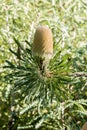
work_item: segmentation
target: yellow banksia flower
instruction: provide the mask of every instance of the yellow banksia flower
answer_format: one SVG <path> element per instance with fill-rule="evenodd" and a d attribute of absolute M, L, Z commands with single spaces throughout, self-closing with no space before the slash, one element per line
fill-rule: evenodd
<path fill-rule="evenodd" d="M 83 126 L 81 130 L 87 130 L 87 121 Z"/>
<path fill-rule="evenodd" d="M 48 65 L 51 58 L 52 58 L 53 52 L 53 40 L 52 31 L 47 27 L 49 26 L 44 26 L 46 25 L 42 26 L 41 26 L 37 28 L 34 36 L 34 40 L 32 46 L 32 52 L 33 56 L 37 57 L 42 58 L 43 62 L 42 60 L 42 67 L 43 65 L 46 69 Z"/>

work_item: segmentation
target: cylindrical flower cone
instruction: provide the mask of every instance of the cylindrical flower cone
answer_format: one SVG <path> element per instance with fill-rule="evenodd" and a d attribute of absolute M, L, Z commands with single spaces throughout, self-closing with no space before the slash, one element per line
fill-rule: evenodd
<path fill-rule="evenodd" d="M 50 59 L 52 58 L 53 52 L 53 38 L 51 30 L 47 27 L 49 26 L 41 26 L 37 28 L 34 36 L 34 40 L 32 46 L 32 53 L 34 57 L 38 57 L 41 58 L 42 62 L 42 66 L 44 66 L 44 68 L 48 68 L 47 67 L 49 64 Z"/>
<path fill-rule="evenodd" d="M 87 130 L 87 121 L 83 126 L 81 130 Z"/>

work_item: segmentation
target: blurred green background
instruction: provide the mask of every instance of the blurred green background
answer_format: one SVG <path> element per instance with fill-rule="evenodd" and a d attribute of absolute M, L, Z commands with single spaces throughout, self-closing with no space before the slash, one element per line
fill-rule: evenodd
<path fill-rule="evenodd" d="M 17 51 L 17 44 L 15 44 L 14 37 L 19 40 L 21 44 L 24 49 L 28 46 L 27 45 L 25 41 L 26 39 L 31 45 L 33 41 L 33 36 L 36 29 L 39 25 L 48 25 L 51 30 L 52 30 L 54 43 L 54 53 L 55 52 L 59 50 L 63 50 L 62 52 L 62 56 L 65 56 L 67 53 L 70 57 L 70 60 L 72 60 L 72 66 L 71 66 L 75 72 L 83 72 L 87 74 L 87 4 L 86 0 L 0 0 L 0 130 L 7 130 L 8 128 L 8 124 L 10 116 L 10 109 L 11 105 L 10 98 L 12 96 L 10 92 L 11 92 L 12 87 L 9 80 L 5 80 L 4 77 L 8 72 L 8 71 L 11 72 L 11 70 L 5 69 L 4 70 L 3 66 L 7 65 L 6 60 L 8 60 L 14 63 L 18 62 L 17 61 L 17 59 L 14 55 L 13 56 L 9 50 L 10 47 L 13 51 Z M 77 84 L 76 82 L 71 88 L 72 94 L 69 93 L 69 97 L 66 102 L 66 108 L 68 107 L 67 104 L 69 103 L 73 104 L 73 107 L 69 107 L 71 108 L 71 110 L 67 109 L 68 112 L 66 112 L 68 118 L 66 120 L 67 130 L 80 130 L 85 121 L 87 121 L 87 76 L 76 77 Z M 20 97 L 16 97 L 16 101 L 18 105 L 20 107 L 16 109 L 26 108 L 26 103 L 21 103 L 21 102 L 18 104 L 18 101 Z M 56 130 L 56 128 L 48 128 L 44 125 L 44 130 L 52 129 Z M 61 123 L 58 125 L 60 125 L 59 129 L 63 130 L 64 129 L 65 130 L 65 126 L 63 129 Z M 25 121 L 25 117 L 26 116 L 22 117 L 22 122 L 27 122 Z M 76 108 L 78 108 L 77 111 L 77 115 L 76 112 Z M 20 127 L 18 127 L 18 129 L 23 129 Z M 76 99 L 76 102 L 72 101 Z M 78 104 L 75 107 L 74 104 Z M 69 122 L 69 118 L 70 120 L 72 122 Z M 58 48 L 55 47 L 58 45 Z M 72 116 L 72 120 L 71 118 L 70 116 Z M 60 103 L 61 105 L 61 100 Z"/>

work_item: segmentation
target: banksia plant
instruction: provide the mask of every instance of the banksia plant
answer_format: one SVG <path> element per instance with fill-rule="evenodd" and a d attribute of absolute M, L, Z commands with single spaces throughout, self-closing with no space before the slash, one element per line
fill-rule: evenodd
<path fill-rule="evenodd" d="M 36 31 L 34 37 L 33 44 L 30 43 L 26 40 L 27 47 L 24 49 L 19 41 L 18 41 L 15 37 L 14 40 L 20 51 L 20 57 L 18 51 L 13 51 L 15 50 L 10 49 L 11 53 L 17 57 L 17 62 L 13 63 L 7 60 L 7 66 L 4 67 L 7 68 L 11 70 L 5 78 L 9 80 L 13 87 L 11 93 L 12 91 L 12 97 L 10 98 L 11 102 L 11 104 L 15 106 L 18 110 L 18 115 L 16 114 L 18 118 L 18 124 L 16 124 L 17 128 L 18 129 L 25 129 L 30 130 L 28 129 L 36 130 L 34 129 L 43 130 L 59 130 L 57 129 L 63 130 L 68 129 L 71 122 L 75 122 L 74 115 L 73 116 L 74 110 L 82 108 L 81 107 L 81 103 L 83 103 L 79 101 L 73 102 L 69 99 L 73 99 L 73 84 L 75 84 L 74 78 L 73 75 L 70 75 L 72 71 L 70 56 L 70 55 L 66 53 L 66 54 L 63 55 L 63 49 L 59 48 L 58 44 L 54 44 L 54 48 L 57 48 L 55 49 L 53 54 L 53 38 L 52 31 L 46 26 L 41 26 L 36 29 Z M 71 129 L 75 128 L 75 125 L 73 128 L 73 123 L 71 127 Z M 86 113 L 85 109 L 83 107 L 84 113 Z M 83 101 L 86 106 L 86 103 L 83 99 Z M 78 116 L 76 120 L 77 122 L 78 118 Z M 17 108 L 19 105 L 19 109 Z M 73 111 L 71 112 L 71 108 Z M 71 113 L 71 117 L 70 115 L 70 111 Z"/>

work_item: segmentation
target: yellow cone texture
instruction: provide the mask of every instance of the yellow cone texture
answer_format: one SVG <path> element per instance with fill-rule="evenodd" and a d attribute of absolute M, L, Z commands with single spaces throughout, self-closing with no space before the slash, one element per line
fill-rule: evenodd
<path fill-rule="evenodd" d="M 87 130 L 87 121 L 83 126 L 81 130 Z"/>
<path fill-rule="evenodd" d="M 51 30 L 46 26 L 41 26 L 37 28 L 34 36 L 34 41 L 32 47 L 32 52 L 34 56 L 44 57 L 47 58 L 48 56 L 49 60 L 52 56 L 53 52 L 53 38 Z"/>

